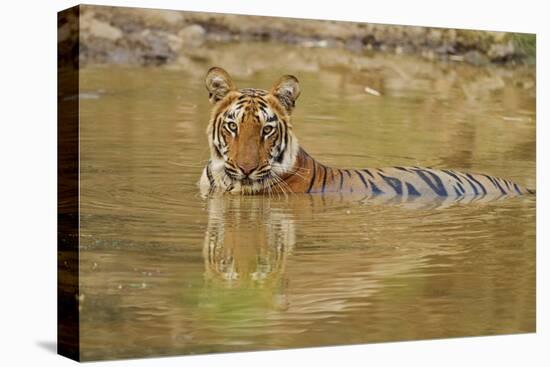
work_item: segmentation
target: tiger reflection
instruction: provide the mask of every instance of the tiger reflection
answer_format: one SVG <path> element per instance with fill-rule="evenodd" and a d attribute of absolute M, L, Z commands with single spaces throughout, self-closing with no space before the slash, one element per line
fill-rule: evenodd
<path fill-rule="evenodd" d="M 464 253 L 471 243 L 465 236 L 451 236 L 458 228 L 473 233 L 498 234 L 498 222 L 493 220 L 473 222 L 467 219 L 463 225 L 456 219 L 474 212 L 485 218 L 494 218 L 496 212 L 493 205 L 500 197 L 484 197 L 466 202 L 467 213 L 460 208 L 464 202 L 445 198 L 430 200 L 411 200 L 400 198 L 379 196 L 375 200 L 365 199 L 360 195 L 290 195 L 285 198 L 258 196 L 233 196 L 213 193 L 205 198 L 209 217 L 203 245 L 205 284 L 201 298 L 201 308 L 211 317 L 223 314 L 227 323 L 237 323 L 244 318 L 263 318 L 274 309 L 297 313 L 338 314 L 347 308 L 362 307 L 370 303 L 370 297 L 383 287 L 385 280 L 421 269 L 429 258 Z M 433 210 L 451 210 L 449 227 L 439 221 L 443 216 L 434 214 Z M 437 224 L 442 230 L 427 234 L 425 226 Z M 285 317 L 281 314 L 270 314 L 271 321 Z M 312 279 L 322 279 L 322 283 L 313 283 Z M 317 271 L 331 276 L 320 276 Z M 388 229 L 397 220 L 399 224 Z"/>
<path fill-rule="evenodd" d="M 407 199 L 400 197 L 381 195 L 375 198 L 364 199 L 362 194 L 348 195 L 297 195 L 284 198 L 249 197 L 212 194 L 207 199 L 208 225 L 205 235 L 203 251 L 206 279 L 211 281 L 216 279 L 230 285 L 243 284 L 258 284 L 281 281 L 286 266 L 287 258 L 295 246 L 297 227 L 294 218 L 306 221 L 315 221 L 315 216 L 331 208 L 340 207 L 383 206 L 392 206 L 414 211 L 443 209 L 462 204 L 475 205 L 484 205 L 500 200 L 505 196 L 493 196 L 475 197 L 458 200 L 454 198 Z"/>
<path fill-rule="evenodd" d="M 295 224 L 291 214 L 282 208 L 274 208 L 268 198 L 232 197 L 217 195 L 209 198 L 208 205 L 208 226 L 206 231 L 203 250 L 206 279 L 210 281 L 220 280 L 230 284 L 260 285 L 266 283 L 280 282 L 285 269 L 287 256 L 291 253 L 296 240 L 295 229 Z"/>

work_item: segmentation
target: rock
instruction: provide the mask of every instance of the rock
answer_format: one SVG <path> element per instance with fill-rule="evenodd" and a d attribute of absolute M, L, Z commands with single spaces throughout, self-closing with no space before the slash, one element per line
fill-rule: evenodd
<path fill-rule="evenodd" d="M 441 41 L 442 37 L 442 32 L 441 30 L 436 28 L 432 28 L 427 35 L 427 37 L 426 37 L 428 41 L 429 42 L 435 45 L 439 43 Z"/>
<path fill-rule="evenodd" d="M 105 22 L 95 19 L 90 19 L 88 24 L 82 26 L 85 27 L 91 36 L 107 39 L 111 41 L 115 41 L 121 38 L 123 34 L 121 30 Z"/>
<path fill-rule="evenodd" d="M 364 45 L 361 39 L 357 37 L 353 37 L 353 38 L 346 40 L 345 45 L 346 48 L 350 50 L 358 52 L 362 50 Z"/>
<path fill-rule="evenodd" d="M 143 52 L 142 57 L 145 64 L 149 64 L 160 65 L 165 63 L 175 57 L 174 51 L 170 48 L 168 37 L 168 33 L 161 31 L 152 31 L 147 29 L 141 32 L 141 36 L 136 38 L 142 43 Z"/>
<path fill-rule="evenodd" d="M 495 44 L 491 45 L 487 53 L 488 57 L 492 60 L 498 61 L 500 60 L 504 60 L 514 55 L 515 48 L 512 42 L 510 42 L 506 44 Z"/>
<path fill-rule="evenodd" d="M 164 24 L 172 25 L 176 25 L 182 22 L 184 18 L 183 12 L 177 11 L 166 10 L 154 9 L 147 9 L 147 11 L 142 13 L 144 17 L 146 17 L 149 22 L 153 24 L 158 26 Z"/>
<path fill-rule="evenodd" d="M 436 54 L 445 55 L 451 55 L 455 53 L 455 50 L 453 46 L 449 44 L 443 44 L 440 46 L 435 48 L 434 51 Z"/>
<path fill-rule="evenodd" d="M 181 48 L 183 44 L 183 42 L 181 38 L 175 35 L 171 34 L 167 34 L 166 37 L 166 38 L 168 45 L 173 52 L 178 52 Z"/>
<path fill-rule="evenodd" d="M 367 85 L 364 89 L 365 92 L 372 95 L 377 96 L 381 96 L 381 93 L 375 89 L 368 86 Z"/>
<path fill-rule="evenodd" d="M 325 48 L 328 46 L 328 42 L 325 40 L 304 40 L 299 44 L 303 47 L 312 48 L 317 47 L 321 48 Z"/>
<path fill-rule="evenodd" d="M 483 66 L 488 64 L 489 60 L 487 56 L 476 50 L 472 50 L 467 52 L 463 55 L 463 60 L 466 62 L 476 66 Z"/>
<path fill-rule="evenodd" d="M 186 27 L 182 29 L 178 32 L 178 36 L 181 40 L 184 45 L 188 45 L 197 46 L 201 45 L 205 39 L 206 33 L 205 29 L 201 26 L 197 24 L 193 24 Z"/>

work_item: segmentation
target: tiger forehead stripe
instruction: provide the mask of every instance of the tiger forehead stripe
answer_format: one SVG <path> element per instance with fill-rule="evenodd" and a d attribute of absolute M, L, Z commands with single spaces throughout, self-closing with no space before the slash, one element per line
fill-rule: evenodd
<path fill-rule="evenodd" d="M 263 96 L 267 95 L 267 91 L 261 90 L 262 89 L 247 88 L 243 88 L 245 89 L 240 89 L 239 92 L 251 96 Z"/>
<path fill-rule="evenodd" d="M 265 91 L 249 89 L 251 90 L 240 90 L 245 94 L 240 95 L 237 99 L 231 112 L 227 111 L 225 117 L 234 118 L 243 112 L 248 113 L 253 113 L 257 122 L 262 119 L 267 123 L 278 121 L 279 119 L 269 102 L 265 97 L 256 93 Z"/>

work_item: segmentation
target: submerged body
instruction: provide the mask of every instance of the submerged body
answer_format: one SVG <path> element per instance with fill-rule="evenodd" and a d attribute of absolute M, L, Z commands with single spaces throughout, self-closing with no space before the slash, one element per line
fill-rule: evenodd
<path fill-rule="evenodd" d="M 427 196 L 432 197 L 468 197 L 489 196 L 496 197 L 521 195 L 530 192 L 511 181 L 489 175 L 468 173 L 445 169 L 436 169 L 416 167 L 403 167 L 348 169 L 328 167 L 316 161 L 299 146 L 297 138 L 292 132 L 290 116 L 300 92 L 298 81 L 294 76 L 283 76 L 269 92 L 259 89 L 237 89 L 227 72 L 219 68 L 211 68 L 207 75 L 206 83 L 210 99 L 214 106 L 207 131 L 211 153 L 210 161 L 204 169 L 199 184 L 202 193 L 223 192 L 237 194 L 342 193 L 360 193 L 366 196 L 389 195 L 407 198 Z"/>

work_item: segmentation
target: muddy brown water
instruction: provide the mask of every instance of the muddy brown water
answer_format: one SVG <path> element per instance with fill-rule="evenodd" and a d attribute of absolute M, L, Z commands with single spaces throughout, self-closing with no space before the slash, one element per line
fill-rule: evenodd
<path fill-rule="evenodd" d="M 486 203 L 408 206 L 365 201 L 354 197 L 300 195 L 285 197 L 200 196 L 196 184 L 209 153 L 205 133 L 210 109 L 203 83 L 204 73 L 212 64 L 201 59 L 189 63 L 153 68 L 89 65 L 81 73 L 81 231 L 80 235 L 81 351 L 84 360 L 271 349 L 526 332 L 535 331 L 535 196 Z M 269 88 L 280 74 L 293 73 L 301 80 L 302 91 L 294 116 L 294 130 L 304 148 L 324 164 L 345 167 L 366 167 L 415 165 L 482 172 L 505 177 L 528 187 L 535 187 L 535 120 L 534 71 L 523 68 L 477 68 L 455 63 L 433 63 L 408 57 L 350 55 L 338 50 L 311 51 L 289 47 L 298 68 L 278 61 L 276 68 L 261 67 L 263 60 L 247 58 L 257 69 L 248 71 L 241 60 L 224 60 L 223 47 L 209 50 L 220 55 L 220 66 L 236 71 L 238 85 Z M 337 58 L 349 57 L 350 65 L 326 65 L 327 55 Z M 380 92 L 380 96 L 365 92 L 365 86 Z"/>

